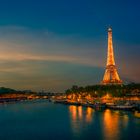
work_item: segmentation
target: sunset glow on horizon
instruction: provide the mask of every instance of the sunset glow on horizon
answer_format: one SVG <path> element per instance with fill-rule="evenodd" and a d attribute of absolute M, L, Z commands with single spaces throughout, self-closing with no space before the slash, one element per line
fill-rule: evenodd
<path fill-rule="evenodd" d="M 110 24 L 113 30 L 113 43 L 115 54 L 115 60 L 120 75 L 123 81 L 128 82 L 140 82 L 140 74 L 139 70 L 140 68 L 139 61 L 140 57 L 139 53 L 140 49 L 140 40 L 139 38 L 140 26 L 139 2 L 134 0 L 136 2 L 130 3 L 131 2 L 113 1 L 109 0 L 107 5 L 104 1 L 76 1 L 72 0 L 68 2 L 62 0 L 42 1 L 36 2 L 32 0 L 20 2 L 17 0 L 6 2 L 1 2 L 0 9 L 0 18 L 1 16 L 0 25 L 0 86 L 8 87 L 18 89 L 42 90 L 64 92 L 65 90 L 73 85 L 84 86 L 88 85 L 99 84 L 103 76 L 106 64 L 107 42 L 107 30 Z"/>

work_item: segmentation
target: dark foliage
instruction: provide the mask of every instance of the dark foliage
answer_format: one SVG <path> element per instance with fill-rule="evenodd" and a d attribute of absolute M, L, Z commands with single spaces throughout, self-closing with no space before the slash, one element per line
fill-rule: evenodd
<path fill-rule="evenodd" d="M 115 96 L 118 97 L 126 96 L 126 95 L 131 93 L 134 90 L 140 90 L 140 84 L 130 83 L 132 84 L 122 85 L 94 85 L 83 87 L 79 87 L 75 85 L 71 87 L 73 88 L 66 90 L 66 94 L 76 93 L 79 94 L 85 93 L 90 94 L 93 96 L 99 96 L 99 97 L 103 96 L 108 93 L 115 97 Z"/>

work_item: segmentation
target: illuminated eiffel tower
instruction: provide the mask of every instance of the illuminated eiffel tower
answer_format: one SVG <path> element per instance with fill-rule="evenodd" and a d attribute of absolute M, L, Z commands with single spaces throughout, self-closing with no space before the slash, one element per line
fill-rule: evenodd
<path fill-rule="evenodd" d="M 103 81 L 101 82 L 103 85 L 114 84 L 122 84 L 122 80 L 120 80 L 117 70 L 116 66 L 115 65 L 114 53 L 113 49 L 112 36 L 112 29 L 110 28 L 108 28 L 108 46 L 107 61 L 105 73 L 103 79 Z"/>

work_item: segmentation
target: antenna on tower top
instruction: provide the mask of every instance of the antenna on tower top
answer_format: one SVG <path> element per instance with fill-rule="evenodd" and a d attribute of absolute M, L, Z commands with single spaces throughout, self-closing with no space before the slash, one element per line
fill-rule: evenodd
<path fill-rule="evenodd" d="M 112 31 L 112 28 L 110 27 L 109 26 L 108 31 Z"/>

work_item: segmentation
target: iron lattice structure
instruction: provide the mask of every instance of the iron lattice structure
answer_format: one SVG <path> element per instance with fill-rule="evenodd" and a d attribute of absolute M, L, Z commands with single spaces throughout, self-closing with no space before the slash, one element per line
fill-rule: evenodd
<path fill-rule="evenodd" d="M 107 61 L 105 73 L 103 79 L 103 81 L 101 83 L 105 85 L 110 84 L 122 84 L 122 81 L 119 76 L 117 70 L 115 63 L 114 53 L 113 49 L 112 34 L 112 29 L 110 28 L 108 28 L 108 48 L 107 57 Z"/>

